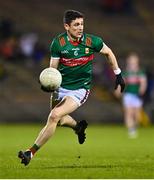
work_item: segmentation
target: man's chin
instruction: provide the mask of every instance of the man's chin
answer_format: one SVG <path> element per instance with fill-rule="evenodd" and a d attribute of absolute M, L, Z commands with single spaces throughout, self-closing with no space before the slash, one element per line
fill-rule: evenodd
<path fill-rule="evenodd" d="M 71 35 L 72 38 L 77 40 L 81 38 L 82 38 L 83 34 L 78 34 L 76 35 Z"/>
<path fill-rule="evenodd" d="M 77 36 L 79 37 L 77 38 L 81 38 L 83 35 L 83 34 L 81 34 Z"/>

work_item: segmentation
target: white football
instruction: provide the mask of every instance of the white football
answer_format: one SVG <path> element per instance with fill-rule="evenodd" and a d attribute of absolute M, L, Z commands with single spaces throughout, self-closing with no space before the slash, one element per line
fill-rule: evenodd
<path fill-rule="evenodd" d="M 58 89 L 60 86 L 62 82 L 62 78 L 61 74 L 57 69 L 50 67 L 49 68 L 45 68 L 40 74 L 39 79 L 41 85 L 45 88 L 47 88 L 51 90 L 51 91 L 54 90 Z"/>

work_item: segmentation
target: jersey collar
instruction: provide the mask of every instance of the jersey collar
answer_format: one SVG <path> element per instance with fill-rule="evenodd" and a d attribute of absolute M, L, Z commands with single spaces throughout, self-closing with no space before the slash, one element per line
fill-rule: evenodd
<path fill-rule="evenodd" d="M 85 37 L 84 33 L 81 38 L 77 41 L 74 42 L 80 42 L 84 40 L 84 35 Z M 69 37 L 67 34 L 67 37 L 68 41 L 72 41 Z"/>

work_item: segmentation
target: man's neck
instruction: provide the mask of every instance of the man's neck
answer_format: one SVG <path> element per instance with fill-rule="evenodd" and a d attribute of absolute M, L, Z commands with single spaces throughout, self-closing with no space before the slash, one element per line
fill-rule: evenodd
<path fill-rule="evenodd" d="M 72 35 L 69 34 L 71 33 L 67 32 L 67 34 L 69 41 L 76 42 L 80 41 L 80 38 L 73 37 Z"/>

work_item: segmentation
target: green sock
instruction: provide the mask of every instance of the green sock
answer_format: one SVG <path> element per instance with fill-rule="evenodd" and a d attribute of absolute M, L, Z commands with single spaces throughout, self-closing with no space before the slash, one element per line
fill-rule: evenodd
<path fill-rule="evenodd" d="M 30 149 L 30 150 L 32 153 L 33 155 L 41 148 L 36 144 L 34 144 Z"/>

